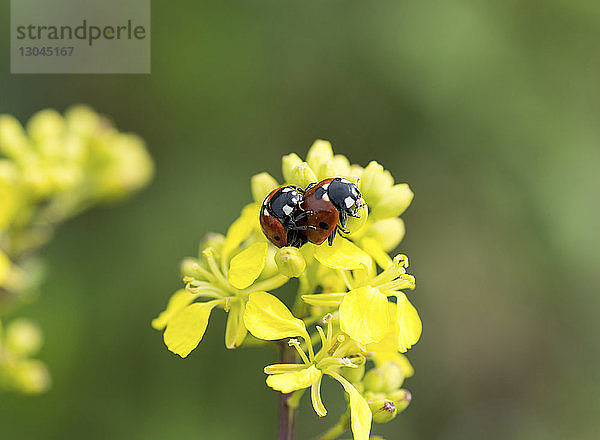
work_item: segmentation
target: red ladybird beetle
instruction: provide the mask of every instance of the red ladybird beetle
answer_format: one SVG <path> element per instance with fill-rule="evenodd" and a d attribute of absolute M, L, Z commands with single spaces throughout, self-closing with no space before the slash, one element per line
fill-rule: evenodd
<path fill-rule="evenodd" d="M 339 227 L 343 233 L 347 222 L 347 216 L 358 217 L 358 209 L 364 205 L 360 192 L 355 184 L 344 178 L 337 177 L 325 179 L 315 184 L 311 184 L 305 191 L 301 208 L 306 214 L 306 219 L 299 223 L 309 227 L 301 232 L 306 236 L 307 240 L 315 244 L 322 244 L 327 238 L 330 247 Z"/>
<path fill-rule="evenodd" d="M 307 239 L 301 232 L 312 228 L 306 225 L 299 225 L 298 222 L 306 217 L 307 213 L 300 208 L 303 198 L 303 189 L 293 185 L 288 185 L 274 189 L 265 199 L 262 205 L 260 213 L 260 224 L 263 231 L 267 238 L 277 247 L 292 246 L 299 247 L 306 243 Z"/>

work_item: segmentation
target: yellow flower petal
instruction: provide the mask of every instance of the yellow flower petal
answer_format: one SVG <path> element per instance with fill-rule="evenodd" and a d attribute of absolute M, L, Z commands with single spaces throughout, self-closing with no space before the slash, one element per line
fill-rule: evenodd
<path fill-rule="evenodd" d="M 228 315 L 225 336 L 225 344 L 228 349 L 234 349 L 242 344 L 247 334 L 247 330 L 244 323 L 243 319 L 245 307 L 245 302 L 242 300 L 233 302 L 231 306 Z"/>
<path fill-rule="evenodd" d="M 167 324 L 171 318 L 184 308 L 193 302 L 197 296 L 184 289 L 180 289 L 173 294 L 169 300 L 166 309 L 160 313 L 158 317 L 152 320 L 152 327 L 157 330 L 162 330 Z"/>
<path fill-rule="evenodd" d="M 228 280 L 231 285 L 239 289 L 243 289 L 251 285 L 259 276 L 264 268 L 266 259 L 268 246 L 266 242 L 259 242 L 252 245 L 232 258 L 228 274 Z"/>
<path fill-rule="evenodd" d="M 266 382 L 268 386 L 283 393 L 290 393 L 297 390 L 307 388 L 311 386 L 321 378 L 321 373 L 313 364 L 311 366 L 300 371 L 271 375 L 267 377 Z"/>
<path fill-rule="evenodd" d="M 325 372 L 341 383 L 349 397 L 349 404 L 351 416 L 351 427 L 354 440 L 369 440 L 372 418 L 372 413 L 366 401 L 353 385 L 337 373 L 331 372 Z"/>
<path fill-rule="evenodd" d="M 287 307 L 276 297 L 266 292 L 255 292 L 250 294 L 244 315 L 244 321 L 247 328 L 255 337 L 265 340 L 276 340 L 291 337 L 301 336 L 308 339 L 308 336 L 304 322 L 299 319 L 294 317 Z"/>
<path fill-rule="evenodd" d="M 363 249 L 375 260 L 379 267 L 386 269 L 391 263 L 392 265 L 392 260 L 379 243 L 378 241 L 373 238 L 369 237 L 364 237 L 360 242 Z"/>
<path fill-rule="evenodd" d="M 405 352 L 415 344 L 420 338 L 422 330 L 422 324 L 417 311 L 408 300 L 405 294 L 400 291 L 397 296 L 398 302 L 397 311 L 398 333 L 398 343 L 400 352 Z"/>
<path fill-rule="evenodd" d="M 212 301 L 204 303 L 195 303 L 186 307 L 170 319 L 163 336 L 164 341 L 170 351 L 184 358 L 196 347 L 202 339 L 205 332 L 212 309 L 217 305 L 219 301 Z"/>
<path fill-rule="evenodd" d="M 388 252 L 396 248 L 403 238 L 405 234 L 405 226 L 403 220 L 397 217 L 393 217 L 382 220 L 375 221 L 366 228 L 364 235 L 367 236 L 372 237 L 377 240 L 382 247 L 384 251 Z"/>
<path fill-rule="evenodd" d="M 236 249 L 251 233 L 254 229 L 259 227 L 259 212 L 260 204 L 256 203 L 246 205 L 243 209 L 240 217 L 234 221 L 228 230 L 222 252 L 223 258 L 228 258 L 232 251 Z"/>
<path fill-rule="evenodd" d="M 377 289 L 369 286 L 365 286 L 360 288 L 352 290 L 345 295 L 339 309 L 341 330 L 348 334 L 351 338 L 363 345 L 365 345 L 382 340 L 388 331 L 389 327 L 388 301 L 386 296 Z"/>
<path fill-rule="evenodd" d="M 351 270 L 369 268 L 372 264 L 372 258 L 365 252 L 348 240 L 338 235 L 334 241 L 332 246 L 325 244 L 316 247 L 314 257 L 322 264 L 331 268 L 336 269 Z"/>

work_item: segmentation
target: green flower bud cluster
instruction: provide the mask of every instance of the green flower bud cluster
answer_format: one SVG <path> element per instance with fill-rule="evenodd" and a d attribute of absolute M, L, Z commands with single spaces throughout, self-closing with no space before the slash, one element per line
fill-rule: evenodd
<path fill-rule="evenodd" d="M 37 256 L 37 251 L 50 240 L 56 227 L 65 220 L 96 204 L 124 198 L 145 186 L 153 175 L 153 163 L 142 140 L 137 135 L 119 132 L 109 120 L 84 105 L 70 108 L 64 115 L 50 109 L 37 112 L 24 126 L 11 115 L 0 115 L 0 319 L 23 303 L 29 301 L 43 279 L 43 266 Z M 50 383 L 47 371 L 42 362 L 29 360 L 23 350 L 34 341 L 32 326 L 17 322 L 19 331 L 13 329 L 13 323 L 8 327 L 5 340 L 0 349 L 0 388 L 10 388 L 32 393 L 44 391 Z"/>

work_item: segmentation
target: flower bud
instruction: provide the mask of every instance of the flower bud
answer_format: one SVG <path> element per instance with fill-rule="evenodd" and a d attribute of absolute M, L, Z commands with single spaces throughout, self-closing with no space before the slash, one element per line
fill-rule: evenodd
<path fill-rule="evenodd" d="M 396 248 L 403 238 L 405 233 L 405 228 L 403 220 L 398 217 L 393 217 L 373 222 L 369 227 L 365 235 L 373 237 L 381 246 L 384 251 L 388 252 Z"/>
<path fill-rule="evenodd" d="M 5 343 L 8 350 L 23 357 L 33 354 L 39 350 L 42 344 L 42 335 L 39 327 L 28 319 L 21 318 L 13 321 L 5 328 Z"/>
<path fill-rule="evenodd" d="M 9 115 L 0 115 L 0 152 L 6 156 L 12 158 L 21 159 L 29 151 L 29 143 L 24 130 L 22 126 L 17 119 Z"/>
<path fill-rule="evenodd" d="M 382 388 L 382 392 L 391 392 L 398 389 L 404 381 L 404 377 L 403 372 L 400 366 L 393 362 L 387 362 L 382 365 L 378 367 L 383 372 L 384 382 Z"/>
<path fill-rule="evenodd" d="M 403 410 L 407 408 L 412 399 L 411 393 L 407 390 L 403 389 L 400 389 L 388 394 L 387 397 L 389 400 L 393 401 L 396 407 L 398 413 L 402 412 Z"/>
<path fill-rule="evenodd" d="M 331 160 L 324 162 L 319 166 L 318 170 L 315 170 L 316 174 L 319 179 L 323 179 L 333 177 L 348 176 L 350 173 L 350 164 L 348 160 L 345 156 L 341 155 L 335 155 Z"/>
<path fill-rule="evenodd" d="M 303 162 L 298 155 L 294 153 L 291 153 L 282 157 L 282 172 L 285 182 L 291 182 L 292 178 L 292 170 L 297 166 Z"/>
<path fill-rule="evenodd" d="M 254 200 L 258 203 L 262 203 L 268 194 L 274 189 L 278 187 L 277 181 L 269 174 L 265 172 L 263 172 L 253 176 L 251 179 L 251 189 Z"/>
<path fill-rule="evenodd" d="M 367 391 L 375 392 L 376 393 L 382 391 L 384 384 L 385 379 L 382 370 L 378 369 L 379 368 L 375 368 L 370 370 L 364 375 L 363 382 Z"/>
<path fill-rule="evenodd" d="M 350 234 L 355 233 L 361 229 L 366 223 L 368 218 L 368 209 L 366 204 L 358 209 L 357 213 L 358 217 L 348 216 L 347 221 L 346 229 Z"/>
<path fill-rule="evenodd" d="M 298 277 L 303 273 L 306 267 L 306 263 L 300 249 L 293 247 L 283 247 L 276 252 L 275 259 L 276 263 L 281 273 L 286 276 L 291 277 Z"/>
<path fill-rule="evenodd" d="M 189 277 L 200 280 L 205 279 L 201 273 L 198 269 L 201 267 L 198 260 L 191 257 L 187 257 L 182 260 L 180 264 L 180 272 L 183 277 Z"/>
<path fill-rule="evenodd" d="M 397 410 L 395 406 L 393 401 L 388 400 L 384 399 L 378 399 L 372 401 L 368 403 L 373 416 L 373 422 L 378 423 L 386 423 L 394 419 L 397 414 Z"/>
<path fill-rule="evenodd" d="M 34 143 L 41 144 L 50 139 L 57 139 L 63 135 L 65 128 L 65 122 L 61 115 L 56 111 L 51 109 L 47 109 L 38 112 L 30 118 L 27 124 L 27 132 Z"/>
<path fill-rule="evenodd" d="M 333 151 L 330 142 L 323 140 L 317 139 L 310 148 L 307 154 L 307 162 L 312 169 L 316 171 L 319 170 L 322 164 L 329 161 L 333 159 Z"/>
<path fill-rule="evenodd" d="M 203 240 L 200 242 L 199 249 L 199 255 L 202 256 L 202 251 L 208 248 L 214 249 L 216 254 L 220 254 L 221 251 L 225 242 L 225 236 L 222 234 L 212 232 L 214 233 L 209 233 L 205 235 Z"/>
<path fill-rule="evenodd" d="M 38 360 L 24 360 L 17 365 L 14 373 L 15 387 L 21 391 L 28 394 L 39 394 L 44 392 L 51 386 L 51 378 L 45 364 Z"/>
<path fill-rule="evenodd" d="M 397 217 L 403 213 L 408 207 L 413 199 L 414 195 L 407 184 L 398 184 L 393 186 L 390 190 L 386 191 L 382 198 L 372 208 L 373 217 L 377 219 L 383 219 L 393 217 Z"/>
<path fill-rule="evenodd" d="M 316 183 L 318 180 L 315 174 L 311 168 L 306 162 L 302 162 L 292 169 L 290 178 L 289 182 L 302 188 L 306 188 L 310 183 Z"/>
<path fill-rule="evenodd" d="M 393 185 L 394 180 L 390 173 L 386 170 L 380 164 L 375 161 L 371 161 L 362 173 L 360 183 L 360 190 L 362 195 L 371 207 L 371 209 L 379 202 L 384 199 L 385 195 Z"/>
<path fill-rule="evenodd" d="M 340 370 L 341 374 L 349 381 L 354 384 L 359 384 L 364 375 L 365 371 L 365 365 L 364 363 L 356 367 L 342 367 Z"/>

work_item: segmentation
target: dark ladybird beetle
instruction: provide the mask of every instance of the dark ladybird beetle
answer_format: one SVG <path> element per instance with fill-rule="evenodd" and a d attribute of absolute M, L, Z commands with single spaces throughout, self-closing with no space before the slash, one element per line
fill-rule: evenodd
<path fill-rule="evenodd" d="M 304 194 L 304 200 L 301 207 L 306 213 L 306 218 L 300 224 L 309 226 L 303 233 L 311 243 L 322 244 L 327 238 L 331 246 L 338 227 L 338 220 L 343 232 L 347 222 L 347 216 L 358 217 L 358 209 L 364 205 L 357 185 L 344 178 L 337 177 L 325 179 L 316 184 L 309 185 Z"/>
<path fill-rule="evenodd" d="M 288 185 L 274 189 L 265 199 L 262 205 L 260 215 L 260 224 L 263 231 L 267 238 L 277 247 L 292 246 L 299 247 L 306 243 L 307 238 L 300 232 L 311 228 L 310 226 L 304 225 L 298 225 L 298 221 L 305 218 L 307 214 L 300 207 L 303 200 L 303 189 L 293 185 Z"/>

